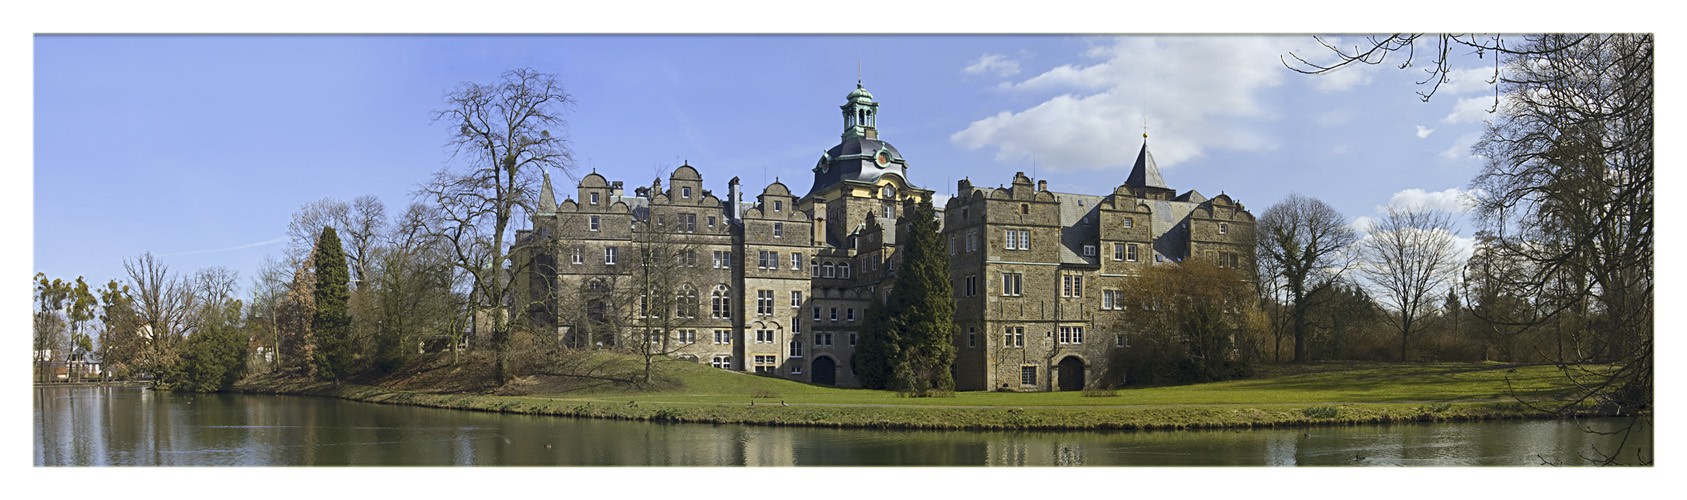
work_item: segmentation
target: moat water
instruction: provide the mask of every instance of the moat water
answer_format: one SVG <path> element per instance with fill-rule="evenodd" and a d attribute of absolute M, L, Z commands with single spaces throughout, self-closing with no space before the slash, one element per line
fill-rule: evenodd
<path fill-rule="evenodd" d="M 51 387 L 34 389 L 34 464 L 39 466 L 82 465 L 157 466 L 247 465 L 252 466 L 334 465 L 810 466 L 815 465 L 936 466 L 1487 466 L 1583 465 L 1583 457 L 1615 449 L 1621 437 L 1585 432 L 1584 427 L 1609 431 L 1627 421 L 1615 420 L 1428 423 L 1256 430 L 1037 432 L 909 431 L 650 423 L 503 414 L 374 404 L 313 397 L 221 394 L 179 394 L 132 387 Z M 1646 426 L 1630 434 L 1623 445 L 1628 463 L 1637 449 L 1652 457 L 1652 429 Z"/>

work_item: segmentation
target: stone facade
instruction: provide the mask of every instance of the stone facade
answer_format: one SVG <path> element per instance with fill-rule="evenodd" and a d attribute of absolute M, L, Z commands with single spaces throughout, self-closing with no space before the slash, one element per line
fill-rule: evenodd
<path fill-rule="evenodd" d="M 641 341 L 617 317 L 648 326 L 659 316 L 673 355 L 727 369 L 762 373 L 821 384 L 858 385 L 849 365 L 868 304 L 888 296 L 897 265 L 898 216 L 934 192 L 910 183 L 908 161 L 876 131 L 878 104 L 859 84 L 841 107 L 845 126 L 840 142 L 819 158 L 809 192 L 799 197 L 777 179 L 746 205 L 734 177 L 723 200 L 704 188 L 701 174 L 689 164 L 632 195 L 595 172 L 580 180 L 575 197 L 557 203 L 547 178 L 529 230 L 519 232 L 518 306 L 532 323 L 556 331 L 559 342 L 578 347 L 612 346 Z M 1221 265 L 1251 269 L 1253 216 L 1224 194 L 1209 200 L 1193 190 L 1180 195 L 1164 185 L 1145 143 L 1128 180 L 1107 196 L 1055 193 L 1019 172 L 1008 187 L 982 188 L 960 180 L 955 197 L 939 208 L 957 300 L 956 381 L 960 390 L 1071 390 L 1104 383 L 1101 367 L 1126 344 L 1125 334 L 1105 327 L 1119 324 L 1115 300 L 1126 279 L 1147 266 L 1203 257 Z M 647 302 L 627 290 L 675 290 Z"/>

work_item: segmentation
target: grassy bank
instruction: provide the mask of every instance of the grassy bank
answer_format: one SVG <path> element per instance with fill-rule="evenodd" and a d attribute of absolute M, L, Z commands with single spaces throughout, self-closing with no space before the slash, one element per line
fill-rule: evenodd
<path fill-rule="evenodd" d="M 961 392 L 952 397 L 908 398 L 893 392 L 827 387 L 715 369 L 691 362 L 663 362 L 658 382 L 638 388 L 614 383 L 583 384 L 562 382 L 553 377 L 528 377 L 499 388 L 461 382 L 476 375 L 472 365 L 452 365 L 437 377 L 454 376 L 457 383 L 445 390 L 414 376 L 346 383 L 337 388 L 329 383 L 278 377 L 255 377 L 240 384 L 243 391 L 327 396 L 367 402 L 512 413 L 655 421 L 847 427 L 946 429 L 1153 429 L 1229 428 L 1547 417 L 1516 400 L 1547 401 L 1567 389 L 1553 366 L 1514 366 L 1486 363 L 1409 364 L 1331 363 L 1266 367 L 1253 379 L 1214 383 L 1105 391 L 1050 393 Z M 600 362 L 620 362 L 612 357 Z"/>

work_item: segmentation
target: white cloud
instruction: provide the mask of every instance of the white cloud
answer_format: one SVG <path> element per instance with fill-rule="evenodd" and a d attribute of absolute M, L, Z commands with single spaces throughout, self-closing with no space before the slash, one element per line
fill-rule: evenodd
<path fill-rule="evenodd" d="M 1269 112 L 1262 90 L 1281 84 L 1289 73 L 1278 60 L 1281 54 L 1312 41 L 1303 37 L 1174 37 L 1129 37 L 1091 47 L 1085 54 L 1101 60 L 1094 64 L 1067 64 L 1003 88 L 1011 92 L 1056 94 L 1039 104 L 1019 111 L 1003 111 L 975 121 L 949 138 L 953 144 L 969 149 L 995 148 L 997 161 L 1012 162 L 1033 158 L 1050 171 L 1127 167 L 1136 158 L 1145 118 L 1154 141 L 1153 153 L 1160 167 L 1170 167 L 1201 154 L 1207 148 L 1259 150 L 1272 148 L 1265 131 L 1255 130 L 1236 118 L 1268 118 Z"/>
<path fill-rule="evenodd" d="M 1312 83 L 1317 90 L 1328 92 L 1343 91 L 1355 87 L 1369 84 L 1372 80 L 1372 76 L 1378 68 L 1374 65 L 1364 64 L 1349 64 L 1338 69 L 1325 73 L 1312 76 Z"/>
<path fill-rule="evenodd" d="M 160 254 L 159 257 L 192 255 L 210 253 L 214 253 L 237 250 L 269 245 L 289 240 L 285 237 L 282 237 L 264 241 L 222 248 L 194 250 L 174 253 Z"/>
<path fill-rule="evenodd" d="M 1416 136 L 1421 139 L 1426 138 L 1436 130 L 1434 129 L 1428 129 L 1421 125 L 1416 125 Z"/>
<path fill-rule="evenodd" d="M 1417 188 L 1411 188 L 1394 193 L 1387 206 L 1398 208 L 1425 208 L 1446 211 L 1455 214 L 1462 214 L 1470 210 L 1474 205 L 1474 196 L 1480 194 L 1480 190 L 1464 190 L 1457 188 L 1449 188 L 1445 190 L 1436 192 L 1430 192 Z"/>
<path fill-rule="evenodd" d="M 1490 83 L 1490 79 L 1494 79 L 1494 67 L 1462 68 L 1456 68 L 1449 71 L 1446 76 L 1448 81 L 1442 83 L 1436 91 L 1436 95 L 1453 95 L 1475 93 L 1480 92 L 1492 96 L 1494 83 Z"/>
<path fill-rule="evenodd" d="M 1472 152 L 1472 149 L 1479 140 L 1481 136 L 1481 132 L 1469 132 L 1456 138 L 1449 148 L 1440 153 L 1440 157 L 1456 160 L 1462 159 L 1481 158 Z"/>
<path fill-rule="evenodd" d="M 1003 77 L 1007 77 L 1020 73 L 1021 69 L 1018 62 L 1001 55 L 993 54 L 982 55 L 977 61 L 962 70 L 969 74 L 980 74 L 989 71 Z"/>
<path fill-rule="evenodd" d="M 1494 108 L 1495 100 L 1492 95 L 1459 99 L 1455 105 L 1453 111 L 1441 121 L 1450 124 L 1469 123 L 1477 123 L 1491 120 L 1494 114 L 1489 111 Z"/>

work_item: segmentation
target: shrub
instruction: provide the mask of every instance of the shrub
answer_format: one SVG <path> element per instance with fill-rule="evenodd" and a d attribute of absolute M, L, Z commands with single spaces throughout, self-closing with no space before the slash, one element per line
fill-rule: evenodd
<path fill-rule="evenodd" d="M 1320 419 L 1329 419 L 1337 417 L 1339 410 L 1336 406 L 1323 405 L 1319 406 L 1307 407 L 1302 410 L 1303 415 L 1309 418 Z"/>

